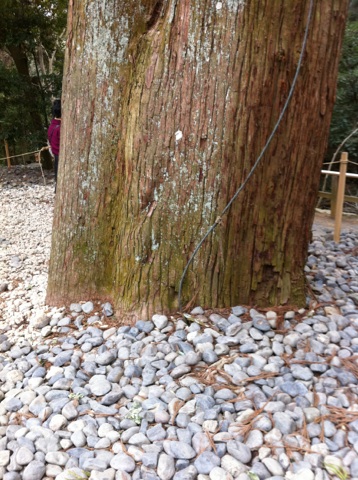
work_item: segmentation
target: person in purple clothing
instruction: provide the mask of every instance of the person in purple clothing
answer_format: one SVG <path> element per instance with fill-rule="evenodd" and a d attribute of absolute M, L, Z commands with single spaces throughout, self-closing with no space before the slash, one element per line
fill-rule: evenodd
<path fill-rule="evenodd" d="M 52 108 L 52 112 L 53 118 L 50 125 L 48 129 L 48 138 L 50 145 L 50 147 L 55 159 L 54 163 L 55 181 L 55 191 L 56 193 L 57 177 L 58 168 L 60 145 L 60 140 L 61 118 L 61 100 L 57 99 L 59 100 L 54 100 Z"/>

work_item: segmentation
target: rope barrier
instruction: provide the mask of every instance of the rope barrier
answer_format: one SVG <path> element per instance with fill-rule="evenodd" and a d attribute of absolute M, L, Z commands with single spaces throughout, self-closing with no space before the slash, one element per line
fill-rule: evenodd
<path fill-rule="evenodd" d="M 340 160 L 332 162 L 326 162 L 322 164 L 322 166 L 325 165 L 339 164 L 340 162 Z"/>
<path fill-rule="evenodd" d="M 271 142 L 275 135 L 285 113 L 294 91 L 303 59 L 304 52 L 306 47 L 309 29 L 309 26 L 311 22 L 313 7 L 313 0 L 310 0 L 309 10 L 306 22 L 306 26 L 299 59 L 294 77 L 288 96 L 277 121 L 266 143 L 245 180 L 240 186 L 232 198 L 200 241 L 190 258 L 185 267 L 180 281 L 179 288 L 178 297 L 179 311 L 181 311 L 181 299 L 183 283 L 188 269 L 201 246 L 209 235 L 212 233 L 220 222 L 222 217 L 228 210 L 240 193 L 243 190 L 259 164 Z"/>
<path fill-rule="evenodd" d="M 326 162 L 322 164 L 322 166 L 325 165 L 339 164 L 341 163 L 340 159 L 339 161 L 330 162 Z M 348 163 L 350 163 L 354 165 L 357 165 L 358 167 L 358 163 L 354 162 L 353 161 L 348 159 Z"/>
<path fill-rule="evenodd" d="M 34 151 L 30 152 L 22 153 L 23 154 L 13 155 L 14 156 L 0 158 L 0 161 L 9 159 L 14 158 L 15 158 L 27 155 L 36 154 L 48 149 L 49 149 L 49 146 L 45 146 L 47 147 L 43 147 L 39 150 Z"/>

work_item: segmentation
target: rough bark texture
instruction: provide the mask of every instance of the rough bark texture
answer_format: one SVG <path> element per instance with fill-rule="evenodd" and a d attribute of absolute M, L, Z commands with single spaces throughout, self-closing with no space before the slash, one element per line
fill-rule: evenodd
<path fill-rule="evenodd" d="M 186 264 L 196 245 L 247 175 L 265 143 L 282 109 L 295 73 L 305 28 L 309 2 L 290 0 L 227 0 L 222 3 L 210 0 L 136 0 L 124 2 L 120 0 L 71 0 L 70 4 L 64 86 L 60 177 L 55 209 L 53 240 L 47 301 L 53 303 L 97 297 L 113 299 L 120 312 L 142 316 L 176 309 L 179 280 Z M 210 238 L 204 243 L 187 275 L 183 292 L 184 304 L 191 300 L 203 306 L 221 307 L 240 303 L 251 304 L 304 303 L 304 268 L 318 187 L 321 162 L 325 148 L 334 99 L 337 69 L 348 0 L 320 0 L 315 2 L 307 49 L 295 92 L 287 113 L 266 155 L 248 185 Z"/>

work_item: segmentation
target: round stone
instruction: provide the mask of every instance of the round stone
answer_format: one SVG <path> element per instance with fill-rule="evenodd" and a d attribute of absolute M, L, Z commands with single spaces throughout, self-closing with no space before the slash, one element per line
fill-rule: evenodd
<path fill-rule="evenodd" d="M 179 459 L 191 459 L 195 457 L 196 453 L 194 449 L 188 444 L 183 442 L 177 441 L 170 441 L 166 440 L 163 442 L 163 446 L 166 453 L 174 458 Z"/>
<path fill-rule="evenodd" d="M 124 453 L 119 453 L 112 458 L 110 462 L 110 466 L 116 470 L 122 470 L 128 473 L 134 472 L 135 468 L 135 462 L 132 457 L 128 455 L 123 452 Z"/>
<path fill-rule="evenodd" d="M 25 468 L 22 474 L 22 476 L 23 480 L 42 480 L 44 476 L 46 469 L 45 464 L 39 461 L 35 460 L 31 462 L 25 467 Z"/>
<path fill-rule="evenodd" d="M 34 460 L 34 455 L 32 451 L 26 447 L 22 445 L 17 451 L 15 456 L 15 460 L 17 464 L 23 466 L 27 465 Z"/>
<path fill-rule="evenodd" d="M 214 467 L 216 468 L 213 468 L 209 475 L 210 479 L 211 480 L 233 480 L 233 476 L 222 468 L 218 467 Z"/>
<path fill-rule="evenodd" d="M 94 307 L 93 303 L 89 301 L 82 305 L 82 311 L 87 314 L 89 314 L 93 311 Z"/>
<path fill-rule="evenodd" d="M 49 428 L 53 431 L 55 432 L 63 429 L 64 426 L 67 425 L 67 420 L 64 416 L 60 414 L 55 414 L 51 419 L 49 423 Z"/>
<path fill-rule="evenodd" d="M 208 451 L 204 452 L 198 456 L 194 462 L 194 466 L 195 466 L 199 474 L 203 474 L 206 475 L 210 473 L 213 469 L 214 468 L 220 465 L 220 459 L 217 455 L 212 452 Z"/>
<path fill-rule="evenodd" d="M 175 473 L 175 463 L 173 457 L 170 456 L 164 453 L 162 453 L 159 457 L 157 467 L 157 473 L 160 479 L 163 480 L 171 480 L 173 477 Z"/>
<path fill-rule="evenodd" d="M 244 444 L 238 441 L 233 440 L 228 442 L 227 443 L 227 450 L 229 454 L 239 461 L 244 464 L 246 464 L 250 462 L 252 456 L 250 448 Z"/>
<path fill-rule="evenodd" d="M 106 394 L 110 391 L 112 387 L 110 382 L 108 381 L 104 375 L 94 375 L 90 380 L 88 386 L 90 389 L 92 394 L 98 396 L 102 396 Z"/>

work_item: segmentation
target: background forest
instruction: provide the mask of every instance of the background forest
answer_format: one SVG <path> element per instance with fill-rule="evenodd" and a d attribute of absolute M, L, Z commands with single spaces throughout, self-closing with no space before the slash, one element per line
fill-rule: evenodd
<path fill-rule="evenodd" d="M 12 155 L 36 149 L 46 144 L 46 132 L 50 118 L 51 103 L 53 99 L 61 96 L 61 88 L 66 30 L 67 0 L 3 0 L 0 5 L 0 141 L 2 146 L 6 140 Z M 340 64 L 336 104 L 334 109 L 327 152 L 326 161 L 330 159 L 340 143 L 357 127 L 358 97 L 358 0 L 352 0 L 346 31 Z M 346 144 L 345 148 L 349 153 L 350 158 L 358 159 L 358 135 L 354 135 Z"/>

